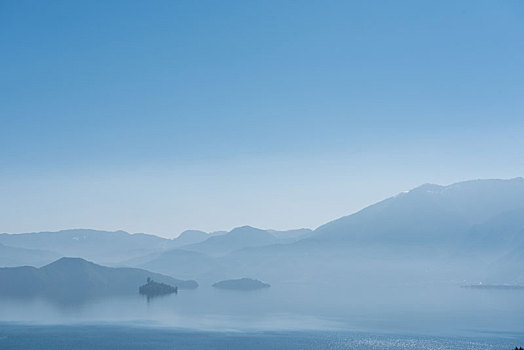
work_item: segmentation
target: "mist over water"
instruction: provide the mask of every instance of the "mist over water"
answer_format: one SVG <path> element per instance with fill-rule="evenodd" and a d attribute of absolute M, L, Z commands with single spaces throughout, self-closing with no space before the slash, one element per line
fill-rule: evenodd
<path fill-rule="evenodd" d="M 253 292 L 223 291 L 206 287 L 148 300 L 142 296 L 103 298 L 72 303 L 64 303 L 44 299 L 20 300 L 1 298 L 0 303 L 0 348 L 7 350 L 24 348 L 55 349 L 60 346 L 64 348 L 91 349 L 176 349 L 298 349 L 362 350 L 375 349 L 486 350 L 511 349 L 524 341 L 522 291 L 475 290 L 453 286 L 420 288 L 388 288 L 378 291 L 359 289 L 340 291 L 345 297 L 346 303 L 334 302 L 339 296 L 321 289 L 307 288 L 298 293 L 289 294 L 291 290 L 277 287 Z"/>
<path fill-rule="evenodd" d="M 513 332 L 524 334 L 524 324 L 521 317 L 524 313 L 523 290 L 478 290 L 449 285 L 445 285 L 374 288 L 359 287 L 330 290 L 303 285 L 277 285 L 268 289 L 251 292 L 218 290 L 205 286 L 193 290 L 182 291 L 178 294 L 149 299 L 142 296 L 107 297 L 66 303 L 42 298 L 26 299 L 0 298 L 0 322 L 10 322 L 26 324 L 115 324 L 201 331 L 265 331 L 316 330 L 390 332 L 470 336 L 485 333 Z"/>

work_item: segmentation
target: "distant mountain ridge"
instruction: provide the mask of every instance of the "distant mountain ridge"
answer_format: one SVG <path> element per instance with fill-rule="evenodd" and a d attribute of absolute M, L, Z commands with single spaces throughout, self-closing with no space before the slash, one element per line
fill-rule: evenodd
<path fill-rule="evenodd" d="M 247 226 L 243 226 L 234 229 L 227 233 L 219 236 L 211 237 L 200 243 L 185 246 L 184 249 L 201 253 L 213 256 L 217 256 L 224 255 L 233 251 L 244 248 L 274 244 L 279 240 L 276 237 L 267 231 Z"/>
<path fill-rule="evenodd" d="M 419 242 L 445 243 L 467 235 L 474 225 L 479 225 L 487 222 L 491 219 L 506 212 L 524 209 L 524 178 L 516 178 L 509 180 L 476 180 L 457 183 L 447 186 L 443 186 L 428 184 L 420 186 L 412 190 L 387 199 L 365 208 L 358 212 L 327 223 L 317 228 L 313 233 L 312 237 L 316 239 L 355 240 L 371 242 L 378 240 L 401 243 L 406 241 Z"/>
<path fill-rule="evenodd" d="M 252 248 L 270 246 L 275 244 L 279 245 L 292 243 L 308 236 L 313 232 L 309 229 L 299 229 L 286 231 L 266 230 L 259 229 L 248 226 L 243 226 L 218 235 L 216 234 L 197 244 L 186 245 L 175 249 L 168 250 L 132 261 L 127 261 L 133 266 L 137 266 L 159 272 L 169 274 L 174 273 L 178 276 L 191 278 L 193 271 L 197 271 L 202 276 L 212 278 L 208 273 L 212 274 L 212 271 L 219 269 L 222 265 L 222 260 L 217 258 L 223 257 L 234 252 Z"/>
<path fill-rule="evenodd" d="M 171 240 L 152 235 L 137 233 L 139 234 L 131 234 L 124 231 L 101 231 L 86 229 L 72 229 L 55 232 L 42 232 L 19 234 L 0 234 L 0 243 L 13 247 L 32 249 L 46 250 L 57 253 L 60 256 L 76 256 L 106 264 L 116 263 L 134 256 L 140 256 L 155 251 L 164 249 Z"/>
<path fill-rule="evenodd" d="M 328 278 L 341 278 L 338 274 L 358 274 L 366 270 L 368 274 L 359 278 L 370 278 L 374 274 L 379 275 L 382 270 L 398 269 L 397 273 L 404 273 L 404 277 L 391 273 L 383 278 L 444 278 L 484 278 L 495 283 L 523 283 L 524 264 L 517 254 L 516 247 L 524 247 L 524 178 L 507 180 L 480 180 L 468 181 L 445 186 L 426 184 L 369 206 L 360 211 L 325 224 L 295 241 L 285 243 L 262 234 L 259 242 L 242 248 L 226 242 L 228 234 L 224 235 L 220 241 L 208 240 L 194 246 L 183 247 L 206 255 L 206 264 L 201 264 L 202 259 L 196 255 L 174 251 L 160 259 L 154 259 L 141 266 L 164 272 L 176 274 L 182 272 L 209 279 L 224 279 L 236 275 L 250 275 L 262 278 L 279 278 L 284 281 L 298 278 L 302 280 Z M 176 261 L 183 255 L 185 268 L 170 261 Z M 323 273 L 316 276 L 321 266 Z"/>
<path fill-rule="evenodd" d="M 306 237 L 314 231 L 307 229 L 299 229 L 283 231 L 275 230 L 266 230 L 252 227 L 247 225 L 232 229 L 231 231 L 220 231 L 216 233 L 206 233 L 202 231 L 185 231 L 175 240 L 180 242 L 175 245 L 170 243 L 170 247 L 176 246 L 178 248 L 193 251 L 210 255 L 223 255 L 239 249 L 278 243 L 290 243 Z"/>
<path fill-rule="evenodd" d="M 196 230 L 187 230 L 182 232 L 179 236 L 173 239 L 169 245 L 171 248 L 180 247 L 186 245 L 199 243 L 209 238 L 211 236 L 207 233 L 202 231 Z"/>
<path fill-rule="evenodd" d="M 302 235 L 310 233 L 310 229 L 303 229 L 284 231 L 251 229 L 247 227 L 234 229 L 230 232 L 220 231 L 209 233 L 196 230 L 186 230 L 174 239 L 168 239 L 149 234 L 137 233 L 133 234 L 123 231 L 103 231 L 87 229 L 73 229 L 54 232 L 40 232 L 16 234 L 0 233 L 0 243 L 3 247 L 4 255 L 0 255 L 0 267 L 17 266 L 22 265 L 41 266 L 63 256 L 75 256 L 105 264 L 114 265 L 119 265 L 124 262 L 143 261 L 146 256 L 158 256 L 163 252 L 175 249 L 181 249 L 220 255 L 225 254 L 233 250 L 273 243 L 279 241 L 283 243 L 295 241 Z"/>
<path fill-rule="evenodd" d="M 244 226 L 216 234 L 210 234 L 200 231 L 186 231 L 174 240 L 141 234 L 133 235 L 120 231 L 106 234 L 98 231 L 87 234 L 88 239 L 82 239 L 77 230 L 55 233 L 11 235 L 0 235 L 0 244 L 27 249 L 52 247 L 56 242 L 63 255 L 75 255 L 68 251 L 90 253 L 98 263 L 106 254 L 110 254 L 115 264 L 141 267 L 176 276 L 217 280 L 243 275 L 267 278 L 277 274 L 284 280 L 296 275 L 303 279 L 313 278 L 310 272 L 325 264 L 323 271 L 333 274 L 340 267 L 351 269 L 375 267 L 379 269 L 393 267 L 392 262 L 417 267 L 413 262 L 417 258 L 421 269 L 436 271 L 439 261 L 449 261 L 447 275 L 466 276 L 485 276 L 498 283 L 522 283 L 523 273 L 513 271 L 522 271 L 524 267 L 516 249 L 524 246 L 524 178 L 505 180 L 477 180 L 461 182 L 445 186 L 426 184 L 376 203 L 352 214 L 327 223 L 312 231 L 307 229 L 285 231 L 265 230 Z M 384 266 L 377 262 L 389 258 L 390 265 Z M 368 259 L 375 259 L 372 264 Z"/>
<path fill-rule="evenodd" d="M 53 252 L 36 249 L 30 249 L 15 247 L 7 246 L 0 243 L 0 267 L 12 267 L 24 265 L 37 266 L 41 266 L 49 263 L 59 258 L 59 255 Z"/>

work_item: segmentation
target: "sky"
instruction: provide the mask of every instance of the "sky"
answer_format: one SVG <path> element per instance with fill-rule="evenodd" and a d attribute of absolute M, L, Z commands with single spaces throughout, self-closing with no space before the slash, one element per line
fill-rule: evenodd
<path fill-rule="evenodd" d="M 511 178 L 524 175 L 524 1 L 160 1 L 50 1 L 0 0 L 0 232 L 18 233 L 75 228 L 89 228 L 153 233 L 171 238 L 188 229 L 225 230 L 244 225 L 275 229 L 312 228 L 423 183 L 446 184 L 476 178 Z"/>

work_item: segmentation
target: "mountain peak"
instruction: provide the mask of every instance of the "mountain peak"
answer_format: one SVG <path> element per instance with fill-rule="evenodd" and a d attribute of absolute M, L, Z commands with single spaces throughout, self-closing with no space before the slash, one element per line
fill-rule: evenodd
<path fill-rule="evenodd" d="M 208 233 L 198 230 L 185 230 L 176 237 L 172 239 L 179 239 L 183 237 L 190 236 L 208 236 Z"/>
<path fill-rule="evenodd" d="M 225 235 L 225 236 L 234 237 L 274 237 L 272 234 L 265 230 L 260 229 L 250 226 L 245 225 L 247 226 L 243 226 L 235 228 Z"/>
<path fill-rule="evenodd" d="M 424 192 L 428 192 L 426 193 L 433 192 L 438 192 L 442 191 L 445 187 L 440 185 L 428 183 L 421 185 L 409 191 L 409 193 Z"/>
<path fill-rule="evenodd" d="M 504 212 L 520 209 L 524 209 L 524 178 L 519 178 L 505 180 L 495 179 L 464 181 L 445 186 L 430 184 L 421 185 L 402 195 L 389 198 L 365 208 L 358 212 L 341 218 L 321 226 L 314 231 L 317 238 L 321 233 L 326 237 L 332 237 L 357 240 L 401 242 L 430 242 L 445 241 L 463 233 L 471 224 L 481 224 Z"/>
<path fill-rule="evenodd" d="M 439 185 L 430 183 L 426 183 L 412 189 L 407 193 L 420 192 L 440 192 L 444 190 L 449 190 L 454 189 L 474 187 L 499 186 L 520 185 L 524 184 L 524 177 L 514 177 L 516 178 L 504 179 L 478 179 L 462 181 L 443 186 L 444 185 Z"/>
<path fill-rule="evenodd" d="M 231 230 L 230 233 L 249 232 L 262 232 L 260 231 L 266 232 L 266 231 L 248 225 L 244 225 L 244 226 L 237 227 Z"/>
<path fill-rule="evenodd" d="M 253 227 L 248 225 L 244 225 L 242 226 L 237 227 L 233 229 L 232 230 L 232 231 L 239 230 L 244 230 L 257 229 Z"/>
<path fill-rule="evenodd" d="M 94 263 L 86 260 L 82 258 L 76 257 L 63 257 L 41 268 L 46 269 L 60 267 L 66 267 L 64 266 L 71 267 L 92 266 L 98 266 Z"/>

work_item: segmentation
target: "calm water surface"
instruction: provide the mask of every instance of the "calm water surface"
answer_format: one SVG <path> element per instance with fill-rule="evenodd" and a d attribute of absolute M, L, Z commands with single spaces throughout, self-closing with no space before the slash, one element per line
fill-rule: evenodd
<path fill-rule="evenodd" d="M 397 335 L 364 333 L 303 331 L 285 332 L 193 332 L 135 327 L 106 326 L 28 326 L 0 325 L 0 348 L 5 350 L 18 349 L 101 349 L 149 349 L 153 350 L 168 349 L 255 349 L 285 349 L 289 350 L 298 349 L 391 349 L 444 350 L 513 349 L 520 340 L 517 335 L 507 334 L 495 337 L 444 337 L 413 335 Z"/>
<path fill-rule="evenodd" d="M 182 291 L 178 294 L 150 300 L 137 295 L 62 302 L 42 299 L 0 299 L 0 349 L 244 349 L 512 349 L 516 346 L 524 346 L 524 291 L 475 290 L 453 286 L 403 287 L 383 289 L 355 288 L 348 290 L 304 288 L 290 286 L 277 286 L 254 292 L 223 291 L 204 286 L 192 291 Z"/>

